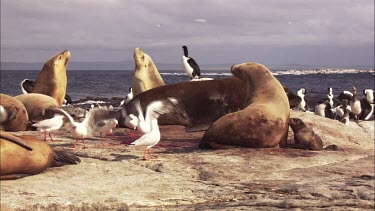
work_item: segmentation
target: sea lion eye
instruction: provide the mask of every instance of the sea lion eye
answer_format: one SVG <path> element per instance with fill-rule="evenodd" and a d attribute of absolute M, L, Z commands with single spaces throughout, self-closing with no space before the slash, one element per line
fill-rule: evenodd
<path fill-rule="evenodd" d="M 58 59 L 61 60 L 62 57 L 60 55 Z"/>

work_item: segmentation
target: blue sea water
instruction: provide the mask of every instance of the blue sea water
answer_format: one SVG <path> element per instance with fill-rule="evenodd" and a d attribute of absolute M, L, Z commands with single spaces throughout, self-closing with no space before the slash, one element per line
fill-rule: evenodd
<path fill-rule="evenodd" d="M 274 75 L 283 85 L 296 92 L 303 86 L 307 90 L 306 99 L 309 106 L 313 105 L 318 101 L 324 99 L 327 94 L 328 87 L 332 87 L 334 95 L 337 96 L 341 91 L 345 90 L 352 91 L 352 86 L 356 86 L 357 90 L 361 90 L 358 93 L 361 99 L 363 96 L 362 89 L 369 88 L 374 89 L 374 81 L 375 77 L 374 70 L 359 70 L 337 69 L 335 70 L 296 70 L 272 71 Z M 110 70 L 96 71 L 68 70 L 67 73 L 68 80 L 67 91 L 74 101 L 88 97 L 101 97 L 105 98 L 120 97 L 124 99 L 132 82 L 133 75 L 133 71 L 117 70 L 114 71 Z M 40 71 L 17 71 L 1 70 L 1 93 L 13 96 L 21 94 L 20 83 L 24 78 L 35 80 Z M 159 71 L 166 84 L 185 82 L 190 79 L 180 70 L 175 71 Z M 202 77 L 207 77 L 216 79 L 220 78 L 233 77 L 229 71 L 202 71 Z"/>

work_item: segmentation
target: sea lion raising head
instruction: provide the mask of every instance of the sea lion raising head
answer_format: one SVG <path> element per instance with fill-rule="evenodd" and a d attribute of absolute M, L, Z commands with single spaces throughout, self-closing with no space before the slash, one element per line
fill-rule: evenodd
<path fill-rule="evenodd" d="M 47 61 L 44 65 L 37 78 L 32 92 L 37 93 L 43 94 L 53 97 L 57 102 L 59 107 L 61 107 L 63 103 L 66 94 L 67 80 L 66 70 L 67 64 L 70 58 L 70 51 L 66 50 L 59 54 L 58 54 Z"/>

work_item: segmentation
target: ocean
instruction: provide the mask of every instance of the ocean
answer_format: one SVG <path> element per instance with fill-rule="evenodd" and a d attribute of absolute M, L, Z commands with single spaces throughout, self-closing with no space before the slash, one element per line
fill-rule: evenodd
<path fill-rule="evenodd" d="M 322 70 L 287 70 L 271 71 L 274 75 L 283 85 L 296 92 L 303 86 L 307 91 L 306 100 L 310 107 L 315 106 L 316 102 L 325 98 L 327 94 L 328 87 L 332 87 L 335 98 L 344 90 L 352 91 L 352 86 L 356 86 L 360 98 L 364 97 L 362 90 L 368 88 L 374 89 L 375 70 L 339 69 L 324 69 Z M 74 101 L 88 97 L 97 97 L 108 98 L 117 97 L 124 98 L 127 94 L 132 82 L 133 75 L 133 71 L 119 70 L 105 70 L 101 71 L 77 70 L 67 70 L 68 83 L 67 88 L 67 92 Z M 19 71 L 1 70 L 1 93 L 13 96 L 21 94 L 20 83 L 23 79 L 27 79 L 35 80 L 40 71 Z M 166 84 L 170 84 L 189 81 L 189 79 L 182 70 L 170 71 L 159 71 Z M 227 71 L 202 71 L 202 77 L 205 77 L 217 79 L 222 78 L 233 77 L 229 70 Z"/>

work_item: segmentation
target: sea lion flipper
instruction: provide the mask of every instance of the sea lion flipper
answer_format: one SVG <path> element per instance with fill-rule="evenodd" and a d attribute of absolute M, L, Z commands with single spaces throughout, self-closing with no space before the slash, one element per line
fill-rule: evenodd
<path fill-rule="evenodd" d="M 75 155 L 64 150 L 54 150 L 54 167 L 58 167 L 63 165 L 76 164 L 80 163 L 81 161 L 79 157 Z"/>
<path fill-rule="evenodd" d="M 185 132 L 194 132 L 205 131 L 212 125 L 208 123 L 206 124 L 200 124 L 189 126 L 185 128 Z"/>
<path fill-rule="evenodd" d="M 4 175 L 0 176 L 0 180 L 8 180 L 19 179 L 27 176 L 31 176 L 33 174 L 10 174 L 8 175 Z"/>
<path fill-rule="evenodd" d="M 2 138 L 9 141 L 22 147 L 30 151 L 34 150 L 31 148 L 33 147 L 31 147 L 24 142 L 18 137 L 7 132 L 3 131 L 1 131 L 0 136 Z"/>

